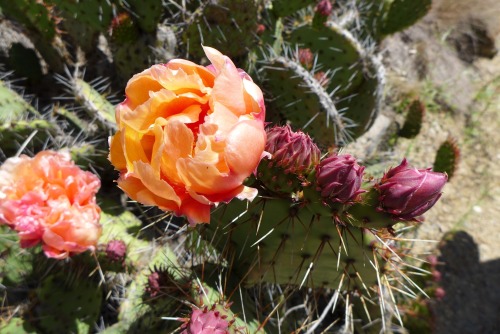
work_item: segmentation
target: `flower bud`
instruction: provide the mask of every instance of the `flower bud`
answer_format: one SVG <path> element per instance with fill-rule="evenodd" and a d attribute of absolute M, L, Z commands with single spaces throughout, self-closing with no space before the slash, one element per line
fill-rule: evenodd
<path fill-rule="evenodd" d="M 317 190 L 320 191 L 322 197 L 327 198 L 333 202 L 347 203 L 355 201 L 357 196 L 365 191 L 360 189 L 362 182 L 364 167 L 357 164 L 355 158 L 350 155 L 337 155 L 335 154 L 321 161 L 317 168 L 316 182 L 318 187 Z"/>
<path fill-rule="evenodd" d="M 307 173 L 320 161 L 320 150 L 309 136 L 301 131 L 293 132 L 289 125 L 281 127 L 276 127 L 270 128 L 267 132 L 267 136 L 266 151 L 272 155 L 272 159 L 273 165 L 284 169 L 286 173 L 302 174 Z"/>
<path fill-rule="evenodd" d="M 299 49 L 298 52 L 298 59 L 302 66 L 303 66 L 307 69 L 311 69 L 314 60 L 314 56 L 310 49 L 308 48 L 304 49 Z"/>
<path fill-rule="evenodd" d="M 180 334 L 222 334 L 229 333 L 228 329 L 229 327 L 229 322 L 224 315 L 217 311 L 204 309 L 204 310 L 194 308 L 189 319 L 189 322 L 186 327 L 188 327 Z"/>
<path fill-rule="evenodd" d="M 329 16 L 331 13 L 333 9 L 333 8 L 332 4 L 330 0 L 320 0 L 315 9 L 320 15 L 325 16 Z"/>
<path fill-rule="evenodd" d="M 126 254 L 127 248 L 124 242 L 120 240 L 112 240 L 107 244 L 106 249 L 105 251 L 108 258 L 112 261 L 114 261 L 119 262 L 124 260 Z"/>
<path fill-rule="evenodd" d="M 433 172 L 429 169 L 416 169 L 408 165 L 406 159 L 403 159 L 402 163 L 398 166 L 389 170 L 382 178 L 380 182 L 376 187 L 380 193 L 379 200 L 380 205 L 378 210 L 387 212 L 395 216 L 395 218 L 402 220 L 414 220 L 432 207 L 441 196 L 441 191 L 447 181 L 447 175 L 444 173 Z"/>

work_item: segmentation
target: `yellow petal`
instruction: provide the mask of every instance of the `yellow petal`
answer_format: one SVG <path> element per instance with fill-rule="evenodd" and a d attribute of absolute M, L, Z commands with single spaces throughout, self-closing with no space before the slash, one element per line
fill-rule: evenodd
<path fill-rule="evenodd" d="M 161 164 L 161 170 L 166 177 L 174 182 L 179 183 L 181 182 L 177 170 L 176 163 L 179 158 L 183 158 L 190 157 L 192 154 L 194 143 L 194 136 L 192 132 L 184 123 L 177 121 L 172 121 L 167 123 L 164 129 L 164 146 Z"/>
<path fill-rule="evenodd" d="M 123 144 L 125 157 L 127 164 L 127 168 L 128 172 L 134 172 L 134 162 L 139 161 L 145 162 L 149 162 L 149 160 L 143 147 L 141 141 L 143 135 L 136 131 L 131 128 L 127 127 L 127 128 L 122 129 L 122 138 Z"/>
<path fill-rule="evenodd" d="M 126 102 L 131 109 L 135 109 L 138 105 L 142 104 L 148 100 L 150 92 L 154 92 L 159 91 L 162 87 L 160 83 L 156 79 L 152 77 L 151 72 L 153 70 L 157 72 L 160 71 L 165 71 L 166 69 L 164 65 L 155 65 L 150 68 L 140 73 L 133 76 L 128 82 L 125 91 L 127 98 Z"/>
<path fill-rule="evenodd" d="M 122 170 L 126 169 L 127 165 L 124 152 L 123 150 L 122 133 L 121 131 L 117 131 L 115 135 L 109 138 L 110 151 L 109 158 L 114 167 L 118 170 Z"/>
<path fill-rule="evenodd" d="M 155 176 L 153 169 L 149 164 L 138 161 L 134 163 L 135 173 L 149 191 L 155 195 L 161 198 L 174 202 L 179 206 L 181 202 L 174 189 L 166 182 L 156 177 Z"/>

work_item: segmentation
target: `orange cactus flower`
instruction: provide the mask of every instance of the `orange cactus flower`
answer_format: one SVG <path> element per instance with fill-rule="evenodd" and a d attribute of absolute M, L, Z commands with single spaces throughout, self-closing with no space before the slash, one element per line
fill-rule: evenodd
<path fill-rule="evenodd" d="M 42 151 L 32 158 L 24 156 L 7 159 L 0 168 L 0 224 L 6 224 L 18 232 L 22 248 L 32 247 L 40 243 L 44 252 L 48 257 L 62 259 L 74 254 L 94 249 L 101 234 L 101 227 L 99 223 L 100 209 L 96 202 L 95 196 L 100 187 L 100 180 L 93 174 L 82 170 L 72 162 L 68 152 Z"/>
<path fill-rule="evenodd" d="M 252 199 L 256 196 L 258 190 L 242 186 L 243 182 L 256 168 L 264 152 L 266 137 L 264 129 L 265 107 L 261 90 L 243 70 L 237 68 L 229 58 L 213 48 L 205 47 L 205 53 L 212 64 L 206 67 L 181 59 L 174 59 L 165 64 L 155 65 L 130 79 L 125 90 L 126 98 L 116 109 L 118 132 L 110 138 L 110 161 L 121 174 L 117 184 L 129 197 L 143 204 L 156 206 L 163 210 L 186 216 L 192 225 L 210 221 L 210 208 L 220 202 L 229 202 L 233 197 Z"/>

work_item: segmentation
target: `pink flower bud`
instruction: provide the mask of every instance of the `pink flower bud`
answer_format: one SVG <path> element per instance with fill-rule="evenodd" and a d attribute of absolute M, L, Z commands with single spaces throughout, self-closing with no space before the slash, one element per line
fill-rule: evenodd
<path fill-rule="evenodd" d="M 298 59 L 302 66 L 303 66 L 307 69 L 309 69 L 312 67 L 314 59 L 314 55 L 313 54 L 309 48 L 305 48 L 307 49 L 299 49 L 298 52 Z"/>
<path fill-rule="evenodd" d="M 152 272 L 148 277 L 148 285 L 145 290 L 151 295 L 149 296 L 154 297 L 160 293 L 161 289 L 161 281 L 160 283 L 161 278 L 159 273 L 157 272 Z"/>
<path fill-rule="evenodd" d="M 194 308 L 189 319 L 189 323 L 187 324 L 187 328 L 180 334 L 225 334 L 230 332 L 228 330 L 229 326 L 229 321 L 224 318 L 226 318 L 217 311 L 209 310 L 202 310 Z"/>
<path fill-rule="evenodd" d="M 332 4 L 330 0 L 321 0 L 316 6 L 315 10 L 321 15 L 324 16 L 329 16 L 331 13 L 333 9 L 333 8 Z"/>
<path fill-rule="evenodd" d="M 285 172 L 300 174 L 309 172 L 320 160 L 320 150 L 309 136 L 301 131 L 293 132 L 289 125 L 281 127 L 276 126 L 267 130 L 267 136 L 266 151 L 272 155 L 272 162 L 277 166 L 285 169 Z"/>
<path fill-rule="evenodd" d="M 106 249 L 106 254 L 110 260 L 118 262 L 124 260 L 126 254 L 127 248 L 124 242 L 120 240 L 112 240 L 107 244 Z"/>
<path fill-rule="evenodd" d="M 432 207 L 441 196 L 441 191 L 447 181 L 447 174 L 434 172 L 429 169 L 416 169 L 408 165 L 406 159 L 403 159 L 402 163 L 398 166 L 389 170 L 382 178 L 379 184 L 376 186 L 380 194 L 379 198 L 380 204 L 378 210 L 387 212 L 395 216 L 395 218 L 402 220 L 414 220 Z"/>
<path fill-rule="evenodd" d="M 334 202 L 346 203 L 351 201 L 355 201 L 357 196 L 365 191 L 361 190 L 360 189 L 362 182 L 364 167 L 357 164 L 355 158 L 350 155 L 337 155 L 335 154 L 321 161 L 317 169 L 317 185 L 322 197 L 327 198 Z"/>

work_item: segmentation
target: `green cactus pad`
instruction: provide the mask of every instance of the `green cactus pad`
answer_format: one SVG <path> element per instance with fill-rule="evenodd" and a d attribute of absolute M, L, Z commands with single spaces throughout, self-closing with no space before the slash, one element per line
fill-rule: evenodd
<path fill-rule="evenodd" d="M 344 98 L 337 103 L 338 110 L 342 112 L 345 118 L 349 119 L 352 125 L 349 129 L 349 133 L 352 138 L 357 138 L 366 132 L 373 124 L 379 112 L 383 92 L 385 71 L 382 64 L 375 58 L 370 58 L 369 62 L 373 63 L 373 67 L 367 72 L 363 81 L 357 88 L 356 92 Z"/>
<path fill-rule="evenodd" d="M 45 333 L 90 333 L 94 326 L 100 312 L 102 300 L 102 292 L 97 283 L 85 277 L 69 280 L 63 273 L 45 277 L 37 291 L 38 304 L 36 310 L 39 321 L 37 326 Z"/>
<path fill-rule="evenodd" d="M 56 9 L 60 11 L 64 18 L 70 20 L 74 23 L 79 22 L 84 25 L 85 25 L 94 30 L 103 31 L 108 28 L 113 16 L 113 9 L 109 0 L 87 0 L 83 1 L 79 0 L 48 0 L 45 2 L 56 6 Z"/>
<path fill-rule="evenodd" d="M 420 132 L 425 115 L 426 111 L 425 106 L 419 99 L 415 99 L 409 104 L 405 122 L 399 133 L 399 136 L 410 139 L 416 137 Z"/>
<path fill-rule="evenodd" d="M 14 1 L 8 0 L 0 0 L 0 6 L 4 15 L 11 17 L 26 26 L 39 32 L 46 41 L 50 41 L 56 36 L 56 25 L 50 12 L 46 5 L 44 3 L 37 0 L 18 0 Z"/>
<path fill-rule="evenodd" d="M 56 77 L 58 81 L 66 87 L 68 93 L 72 95 L 76 103 L 80 105 L 87 114 L 89 115 L 91 119 L 96 121 L 100 128 L 106 130 L 112 130 L 116 129 L 115 112 L 114 106 L 99 92 L 94 87 L 77 76 L 66 78 L 60 75 Z M 78 123 L 76 115 L 72 116 L 68 115 L 71 111 L 67 109 L 62 111 L 63 115 L 72 120 L 72 123 Z"/>
<path fill-rule="evenodd" d="M 2 236 L 0 239 L 0 248 L 1 252 L 0 259 L 0 283 L 6 286 L 18 286 L 22 284 L 24 280 L 30 273 L 32 269 L 32 262 L 33 256 L 29 251 L 20 248 L 18 237 L 15 231 L 9 231 L 10 229 L 6 226 L 0 226 L 0 233 Z"/>
<path fill-rule="evenodd" d="M 335 97 L 343 97 L 355 92 L 358 86 L 363 82 L 364 68 L 363 59 L 365 55 L 365 51 L 359 42 L 346 30 L 333 24 L 319 28 L 308 26 L 304 26 L 294 30 L 286 40 L 293 45 L 297 45 L 300 48 L 309 48 L 317 58 L 317 64 L 322 67 L 317 70 L 326 71 L 331 71 L 332 75 L 327 90 L 329 92 L 335 91 Z"/>
<path fill-rule="evenodd" d="M 442 143 L 437 151 L 433 167 L 433 171 L 438 172 L 444 172 L 448 174 L 448 181 L 452 178 L 455 173 L 458 166 L 459 161 L 460 157 L 460 150 L 455 139 L 449 138 Z"/>
<path fill-rule="evenodd" d="M 294 204 L 288 200 L 274 198 L 270 200 L 259 198 L 250 203 L 247 210 L 247 202 L 233 201 L 228 205 L 220 208 L 213 213 L 212 218 L 213 222 L 207 227 L 209 235 L 214 237 L 215 246 L 219 240 L 224 248 L 223 254 L 232 254 L 228 261 L 233 265 L 232 269 L 244 277 L 248 286 L 265 282 L 284 284 L 292 284 L 301 286 L 338 288 L 341 283 L 346 290 L 373 286 L 377 281 L 377 272 L 372 265 L 374 254 L 372 247 L 373 235 L 367 230 L 349 226 L 337 225 L 331 216 L 314 214 L 307 209 Z M 225 238 L 231 239 L 228 243 Z"/>
<path fill-rule="evenodd" d="M 145 2 L 142 0 L 127 0 L 126 3 L 130 6 L 129 10 L 131 11 L 133 17 L 135 17 L 135 20 L 142 30 L 148 33 L 154 33 L 161 18 L 163 14 L 163 4 L 161 0 L 154 0 Z"/>
<path fill-rule="evenodd" d="M 141 35 L 139 38 L 129 43 L 119 44 L 112 44 L 111 46 L 113 53 L 113 61 L 120 79 L 126 82 L 134 75 L 141 72 L 152 65 L 154 59 L 154 55 L 151 48 L 155 45 L 156 41 L 154 37 L 149 35 Z"/>
<path fill-rule="evenodd" d="M 10 156 L 14 155 L 24 142 L 30 138 L 29 145 L 36 150 L 43 148 L 47 140 L 57 134 L 59 130 L 54 122 L 41 119 L 30 119 L 28 120 L 24 120 L 0 123 L 0 140 L 2 143 L 1 150 L 6 156 Z"/>
<path fill-rule="evenodd" d="M 316 0 L 273 0 L 272 3 L 272 9 L 276 16 L 280 17 L 287 16 L 293 14 L 299 10 L 304 8 L 317 2 Z"/>
<path fill-rule="evenodd" d="M 27 102 L 17 93 L 13 90 L 9 88 L 8 84 L 6 82 L 0 81 L 0 122 L 7 122 L 15 120 L 19 120 L 27 117 L 28 116 L 39 115 L 38 111 L 34 108 Z"/>
<path fill-rule="evenodd" d="M 381 33 L 384 35 L 388 35 L 402 30 L 412 25 L 426 14 L 430 9 L 432 4 L 432 0 L 421 0 L 417 1 L 413 0 L 391 0 L 388 12 L 384 14 L 384 20 L 381 29 Z"/>
<path fill-rule="evenodd" d="M 260 74 L 266 78 L 264 85 L 265 89 L 272 98 L 268 100 L 268 114 L 270 120 L 279 124 L 287 122 L 296 130 L 301 130 L 309 134 L 320 147 L 327 148 L 346 141 L 348 122 L 339 111 L 329 95 L 311 73 L 305 69 L 296 61 L 283 57 L 276 57 L 260 68 Z"/>
<path fill-rule="evenodd" d="M 39 333 L 30 323 L 26 322 L 21 318 L 14 317 L 7 320 L 3 320 L 5 319 L 0 320 L 0 332 L 4 334 L 34 334 Z"/>
<path fill-rule="evenodd" d="M 188 48 L 190 54 L 198 60 L 206 56 L 201 46 L 205 45 L 213 47 L 233 59 L 244 55 L 256 44 L 255 33 L 257 26 L 257 14 L 258 8 L 257 1 L 251 0 L 219 0 L 207 4 L 201 12 L 197 13 L 196 18 L 187 28 L 184 34 L 184 40 Z"/>

